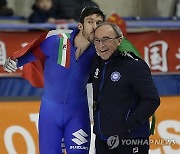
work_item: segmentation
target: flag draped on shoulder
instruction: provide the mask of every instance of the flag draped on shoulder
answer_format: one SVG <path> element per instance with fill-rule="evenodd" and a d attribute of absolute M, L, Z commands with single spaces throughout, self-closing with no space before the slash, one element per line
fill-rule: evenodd
<path fill-rule="evenodd" d="M 141 56 L 137 49 L 135 48 L 133 44 L 124 37 L 123 36 L 121 44 L 118 46 L 118 50 L 120 53 L 129 52 L 129 53 L 132 52 L 138 57 L 141 58 Z"/>
<path fill-rule="evenodd" d="M 53 31 L 46 32 L 40 35 L 40 36 L 29 43 L 24 47 L 19 50 L 12 55 L 11 59 L 16 59 L 21 57 L 29 52 L 32 52 L 33 54 L 38 60 L 28 63 L 23 66 L 22 75 L 22 77 L 28 80 L 32 86 L 39 88 L 43 88 L 44 86 L 44 71 L 45 57 L 40 48 L 40 44 L 47 38 L 53 35 L 58 35 L 61 37 L 60 41 L 63 40 L 62 42 L 63 43 L 59 45 L 59 51 L 58 64 L 59 64 L 67 68 L 69 67 L 70 63 L 70 45 L 69 40 L 70 34 L 72 31 L 67 30 L 66 29 L 64 34 L 62 30 L 61 31 L 57 30 L 51 30 Z M 61 59 L 60 57 L 61 55 Z"/>

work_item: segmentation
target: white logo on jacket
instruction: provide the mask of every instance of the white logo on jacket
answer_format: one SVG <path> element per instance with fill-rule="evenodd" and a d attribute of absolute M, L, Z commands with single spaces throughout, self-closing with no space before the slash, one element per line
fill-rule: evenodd
<path fill-rule="evenodd" d="M 98 76 L 100 72 L 99 68 L 96 68 L 95 75 L 94 73 L 94 78 L 98 78 Z"/>
<path fill-rule="evenodd" d="M 111 80 L 115 82 L 119 80 L 121 78 L 121 74 L 120 73 L 116 71 L 117 72 L 113 72 L 111 75 Z"/>

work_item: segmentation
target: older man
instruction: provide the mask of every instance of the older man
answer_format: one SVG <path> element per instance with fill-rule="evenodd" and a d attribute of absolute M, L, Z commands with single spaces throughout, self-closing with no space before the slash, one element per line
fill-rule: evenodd
<path fill-rule="evenodd" d="M 95 28 L 94 38 L 94 42 L 97 53 L 94 59 L 92 68 L 93 84 L 94 110 L 94 132 L 96 135 L 95 148 L 96 146 L 96 154 L 126 154 L 137 153 L 144 154 L 148 153 L 149 147 L 149 137 L 150 133 L 149 128 L 149 119 L 160 104 L 160 99 L 152 79 L 150 70 L 147 64 L 141 59 L 136 56 L 131 52 L 118 52 L 117 49 L 121 44 L 123 37 L 122 33 L 119 27 L 111 23 L 102 23 Z"/>

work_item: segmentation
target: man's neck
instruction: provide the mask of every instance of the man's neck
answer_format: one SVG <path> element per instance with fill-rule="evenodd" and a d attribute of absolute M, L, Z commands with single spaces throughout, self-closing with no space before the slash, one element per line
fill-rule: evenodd
<path fill-rule="evenodd" d="M 76 48 L 77 46 L 76 55 L 76 59 L 78 59 L 83 52 L 89 47 L 90 43 L 82 34 L 80 31 L 76 36 L 74 40 L 74 44 Z"/>

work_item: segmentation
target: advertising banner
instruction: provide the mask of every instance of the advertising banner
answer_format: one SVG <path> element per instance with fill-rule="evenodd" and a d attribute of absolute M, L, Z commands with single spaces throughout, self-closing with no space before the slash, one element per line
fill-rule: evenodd
<path fill-rule="evenodd" d="M 36 101 L 28 101 L 24 102 L 20 101 L 14 102 L 0 102 L 0 153 L 3 154 L 26 154 L 24 153 L 33 154 L 38 154 L 38 118 L 39 108 L 40 102 Z M 149 144 L 150 144 L 150 154 L 180 154 L 180 111 L 179 113 L 180 105 L 180 96 L 173 96 L 171 97 L 161 97 L 161 104 L 159 108 L 156 112 L 156 116 L 157 122 L 156 124 L 155 135 L 151 136 Z M 92 134 L 91 148 L 90 154 L 93 154 L 94 140 L 95 136 Z M 126 144 L 133 144 L 127 141 Z M 143 144 L 148 144 L 146 143 L 140 143 Z"/>
<path fill-rule="evenodd" d="M 170 31 L 156 31 L 137 33 L 133 33 L 129 35 L 128 34 L 128 38 L 135 46 L 140 52 L 143 58 L 149 66 L 152 72 L 155 73 L 180 73 L 180 42 L 179 44 L 180 38 L 180 30 L 174 30 Z"/>
<path fill-rule="evenodd" d="M 24 102 L 20 101 L 21 102 L 0 102 L 0 153 L 3 154 L 38 154 L 38 126 L 38 122 L 39 104 L 41 103 L 35 101 L 31 102 L 31 101 Z"/>
<path fill-rule="evenodd" d="M 141 53 L 142 57 L 147 63 L 151 69 L 152 73 L 163 74 L 165 73 L 174 74 L 180 73 L 180 42 L 179 44 L 180 38 L 180 30 L 169 30 L 165 31 L 155 31 L 147 32 L 133 33 L 129 33 L 127 34 L 127 38 L 132 42 L 139 51 Z M 42 31 L 38 31 L 34 32 L 32 31 L 28 31 L 30 32 L 0 32 L 0 76 L 6 75 L 4 76 L 10 75 L 3 71 L 3 70 L 2 66 L 6 58 L 10 56 L 16 51 L 24 46 L 42 33 Z M 19 69 L 18 73 L 21 72 Z"/>
<path fill-rule="evenodd" d="M 0 32 L 0 76 L 15 75 L 20 74 L 21 70 L 20 69 L 15 73 L 9 74 L 4 71 L 3 68 L 4 61 L 9 57 L 13 55 L 12 54 L 29 43 L 31 41 L 43 33 L 40 31 L 36 31 L 38 32 Z"/>
<path fill-rule="evenodd" d="M 176 154 L 180 153 L 180 114 L 179 110 L 180 104 L 180 97 L 178 96 L 176 97 L 171 96 L 167 97 L 161 97 L 161 104 L 156 113 L 157 121 L 157 123 L 155 131 L 155 135 L 151 136 L 150 143 L 151 150 L 151 154 Z"/>

